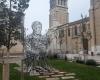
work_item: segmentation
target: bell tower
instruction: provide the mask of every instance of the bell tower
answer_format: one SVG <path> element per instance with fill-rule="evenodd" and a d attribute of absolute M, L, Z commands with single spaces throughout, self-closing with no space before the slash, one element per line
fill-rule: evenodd
<path fill-rule="evenodd" d="M 50 9 L 49 22 L 49 27 L 52 28 L 56 27 L 63 24 L 68 23 L 68 12 L 67 1 L 69 0 L 50 0 Z"/>
<path fill-rule="evenodd" d="M 99 53 L 100 51 L 100 0 L 90 0 L 90 23 L 91 29 L 92 41 L 91 39 L 92 46 L 91 44 L 92 47 L 92 51 L 95 53 Z"/>

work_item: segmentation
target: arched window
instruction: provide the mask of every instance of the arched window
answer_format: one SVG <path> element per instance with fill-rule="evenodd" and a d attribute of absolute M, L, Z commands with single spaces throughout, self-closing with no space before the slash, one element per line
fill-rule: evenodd
<path fill-rule="evenodd" d="M 81 33 L 81 26 L 79 24 L 77 27 L 77 34 L 80 35 Z"/>
<path fill-rule="evenodd" d="M 66 0 L 61 0 L 61 5 L 65 6 L 66 4 Z"/>
<path fill-rule="evenodd" d="M 58 0 L 58 5 L 61 5 L 62 4 L 62 0 Z"/>
<path fill-rule="evenodd" d="M 58 5 L 60 5 L 60 0 L 58 0 Z"/>
<path fill-rule="evenodd" d="M 64 0 L 64 6 L 66 6 L 66 0 Z"/>
<path fill-rule="evenodd" d="M 66 0 L 58 0 L 58 5 L 66 6 Z"/>
<path fill-rule="evenodd" d="M 50 0 L 50 9 L 54 8 L 56 4 L 56 0 Z"/>
<path fill-rule="evenodd" d="M 63 5 L 63 0 L 61 0 L 61 5 Z"/>
<path fill-rule="evenodd" d="M 76 37 L 77 35 L 77 26 L 75 26 L 74 30 Z"/>
<path fill-rule="evenodd" d="M 68 36 L 70 36 L 70 29 L 68 27 Z"/>
<path fill-rule="evenodd" d="M 59 30 L 59 38 L 63 38 L 64 36 L 64 30 L 62 29 L 63 30 Z"/>

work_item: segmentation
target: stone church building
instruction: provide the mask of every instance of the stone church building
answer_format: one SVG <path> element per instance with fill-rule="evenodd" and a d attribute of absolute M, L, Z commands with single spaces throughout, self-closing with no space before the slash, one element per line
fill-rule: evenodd
<path fill-rule="evenodd" d="M 79 20 L 73 22 L 69 22 L 69 14 L 71 13 L 68 13 L 68 8 L 67 1 L 69 0 L 50 0 L 50 7 L 49 24 L 49 31 L 48 29 L 49 42 L 47 51 L 50 53 L 84 53 L 84 52 L 88 54 L 96 54 L 100 53 L 100 0 L 90 0 L 90 6 L 89 13 L 89 17 L 83 17 Z"/>

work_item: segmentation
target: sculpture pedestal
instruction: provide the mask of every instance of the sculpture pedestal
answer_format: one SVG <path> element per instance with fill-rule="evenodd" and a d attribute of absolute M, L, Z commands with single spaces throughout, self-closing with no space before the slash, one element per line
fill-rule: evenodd
<path fill-rule="evenodd" d="M 10 73 L 9 69 L 10 71 L 9 66 L 11 63 L 19 63 L 19 60 L 20 62 L 23 58 L 20 56 L 13 56 L 8 58 L 6 57 L 0 58 L 0 62 L 3 66 L 2 73 L 2 80 L 9 80 L 9 76 L 10 74 L 9 71 Z"/>

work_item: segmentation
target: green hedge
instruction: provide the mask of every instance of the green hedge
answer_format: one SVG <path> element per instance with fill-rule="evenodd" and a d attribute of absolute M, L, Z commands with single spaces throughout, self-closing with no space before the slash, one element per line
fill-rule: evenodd
<path fill-rule="evenodd" d="M 91 59 L 90 59 L 86 61 L 86 64 L 89 65 L 93 66 L 97 66 L 97 64 L 95 60 Z"/>

